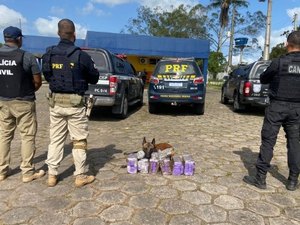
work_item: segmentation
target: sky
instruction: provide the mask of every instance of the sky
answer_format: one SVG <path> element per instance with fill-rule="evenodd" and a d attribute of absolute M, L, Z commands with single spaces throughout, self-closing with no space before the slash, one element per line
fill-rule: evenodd
<path fill-rule="evenodd" d="M 0 42 L 3 42 L 2 32 L 5 27 L 10 26 L 16 26 L 21 28 L 24 35 L 29 35 L 52 36 L 57 37 L 57 22 L 63 18 L 69 18 L 75 22 L 77 38 L 85 38 L 86 30 L 93 31 L 119 33 L 124 29 L 130 18 L 137 18 L 137 8 L 141 6 L 153 7 L 160 6 L 164 9 L 169 9 L 171 5 L 176 6 L 183 4 L 195 5 L 199 3 L 207 7 L 211 0 L 53 0 L 49 1 L 41 0 L 0 0 Z M 293 19 L 296 12 L 298 15 L 298 20 L 297 24 L 299 27 L 300 15 L 300 0 L 272 0 L 271 44 L 272 47 L 285 41 L 285 36 L 280 35 L 287 30 L 292 30 L 293 26 Z M 253 12 L 260 10 L 267 15 L 267 0 L 264 2 L 259 2 L 259 0 L 249 0 L 250 4 L 247 10 Z M 259 40 L 260 47 L 264 45 L 264 30 L 261 35 L 256 38 Z"/>

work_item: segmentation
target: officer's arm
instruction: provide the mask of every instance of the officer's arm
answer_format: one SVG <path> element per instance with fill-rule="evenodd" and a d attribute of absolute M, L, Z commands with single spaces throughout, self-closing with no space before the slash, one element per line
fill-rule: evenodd
<path fill-rule="evenodd" d="M 275 74 L 278 73 L 278 59 L 274 60 L 273 60 L 270 65 L 260 76 L 260 82 L 263 84 L 269 84 L 272 80 Z"/>
<path fill-rule="evenodd" d="M 80 61 L 83 67 L 83 72 L 88 83 L 92 84 L 96 84 L 98 82 L 99 78 L 99 73 L 95 66 L 95 64 L 91 57 L 85 52 L 82 51 L 81 54 Z"/>
<path fill-rule="evenodd" d="M 38 64 L 37 60 L 35 56 L 27 52 L 26 51 L 24 55 L 23 66 L 26 71 L 27 71 L 32 74 L 32 81 L 34 85 L 35 91 L 36 91 L 41 87 L 42 83 L 40 66 Z"/>
<path fill-rule="evenodd" d="M 35 89 L 36 92 L 41 86 L 42 84 L 41 74 L 39 72 L 38 74 L 34 74 L 33 77 L 33 81 Z"/>

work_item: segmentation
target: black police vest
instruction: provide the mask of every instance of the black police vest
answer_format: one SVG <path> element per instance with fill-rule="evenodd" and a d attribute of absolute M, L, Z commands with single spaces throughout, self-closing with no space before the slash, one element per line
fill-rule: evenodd
<path fill-rule="evenodd" d="M 270 83 L 270 88 L 273 94 L 273 98 L 276 100 L 288 101 L 295 102 L 300 102 L 300 56 L 291 55 L 287 55 L 279 59 L 279 70 L 278 74 L 274 76 L 274 80 Z"/>
<path fill-rule="evenodd" d="M 57 93 L 74 93 L 78 94 L 83 95 L 86 90 L 88 89 L 88 85 L 83 76 L 80 69 L 80 50 L 77 46 L 72 46 L 65 50 L 62 49 L 56 46 L 53 46 L 47 49 L 47 53 L 43 57 L 43 73 L 45 70 L 46 78 L 49 83 L 49 87 L 52 92 Z M 50 71 L 46 71 L 47 69 Z"/>
<path fill-rule="evenodd" d="M 12 51 L 6 52 L 0 52 L 0 82 L 1 86 L 0 91 L 0 96 L 7 98 L 21 98 L 29 96 L 34 96 L 35 91 L 32 74 L 26 72 L 23 67 L 23 61 L 24 51 L 20 49 L 17 49 Z"/>

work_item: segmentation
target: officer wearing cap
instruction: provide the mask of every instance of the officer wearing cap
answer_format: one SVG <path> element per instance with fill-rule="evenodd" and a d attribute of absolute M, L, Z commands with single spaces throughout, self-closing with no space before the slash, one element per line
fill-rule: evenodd
<path fill-rule="evenodd" d="M 0 49 L 0 181 L 6 179 L 9 174 L 10 150 L 10 145 L 13 138 L 16 127 L 19 129 L 21 138 L 21 151 L 22 161 L 20 167 L 22 171 L 22 181 L 26 183 L 44 176 L 44 171 L 36 172 L 34 167 L 33 160 L 36 148 L 35 147 L 35 140 L 37 128 L 35 101 L 35 92 L 41 87 L 41 77 L 40 70 L 35 57 L 31 54 L 20 49 L 22 45 L 22 40 L 23 36 L 21 31 L 18 27 L 8 26 L 3 32 L 5 44 Z"/>
<path fill-rule="evenodd" d="M 82 51 L 74 45 L 76 39 L 75 32 L 75 25 L 70 19 L 61 19 L 58 24 L 58 33 L 60 40 L 57 46 L 52 46 L 48 48 L 46 54 L 42 55 L 43 63 L 42 68 L 45 78 L 49 83 L 50 93 L 48 97 L 50 108 L 50 143 L 48 149 L 48 153 L 46 162 L 49 170 L 48 182 L 48 186 L 52 187 L 56 185 L 58 181 L 58 168 L 60 163 L 63 158 L 64 144 L 69 132 L 73 147 L 72 151 L 75 167 L 75 186 L 80 187 L 94 181 L 95 177 L 91 175 L 87 175 L 87 168 L 86 157 L 88 130 L 88 120 L 86 115 L 83 96 L 88 87 L 88 83 L 96 84 L 99 78 L 99 74 L 92 59 L 87 53 Z"/>
<path fill-rule="evenodd" d="M 261 138 L 262 142 L 260 147 L 260 151 L 256 165 L 256 176 L 245 176 L 244 181 L 261 189 L 266 189 L 266 178 L 267 172 L 270 168 L 270 163 L 273 156 L 273 152 L 279 130 L 282 125 L 286 134 L 287 144 L 287 155 L 289 171 L 289 176 L 286 184 L 286 188 L 291 191 L 297 190 L 299 172 L 300 174 L 300 149 L 299 136 L 300 114 L 300 31 L 293 31 L 287 38 L 286 48 L 288 53 L 274 60 L 263 74 L 261 74 L 260 79 L 261 83 L 266 84 L 270 84 L 269 88 L 270 104 L 266 109 L 261 134 Z"/>

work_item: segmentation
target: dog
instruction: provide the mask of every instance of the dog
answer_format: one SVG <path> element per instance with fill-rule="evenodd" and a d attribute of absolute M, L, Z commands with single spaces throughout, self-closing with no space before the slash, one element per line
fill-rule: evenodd
<path fill-rule="evenodd" d="M 168 143 L 160 143 L 156 144 L 155 142 L 155 138 L 153 138 L 151 142 L 147 142 L 146 139 L 146 137 L 143 138 L 142 146 L 142 150 L 143 150 L 145 154 L 145 158 L 150 159 L 153 152 L 158 152 L 163 151 L 168 149 L 170 150 L 171 148 L 171 155 L 175 155 L 174 154 L 173 146 Z"/>

